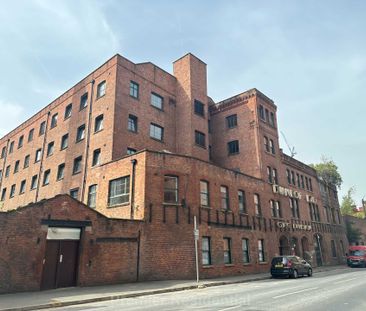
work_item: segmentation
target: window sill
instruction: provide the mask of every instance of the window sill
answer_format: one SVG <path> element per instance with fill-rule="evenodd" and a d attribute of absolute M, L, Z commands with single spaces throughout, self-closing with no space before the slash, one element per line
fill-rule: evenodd
<path fill-rule="evenodd" d="M 244 216 L 248 216 L 249 215 L 248 212 L 239 212 L 240 215 Z"/>
<path fill-rule="evenodd" d="M 233 156 L 241 154 L 239 153 L 241 152 L 236 152 L 234 153 L 228 153 L 228 156 Z"/>
<path fill-rule="evenodd" d="M 71 114 L 70 116 L 64 117 L 64 121 L 65 121 L 71 118 Z"/>
<path fill-rule="evenodd" d="M 264 262 L 260 262 L 257 264 L 263 265 L 267 265 L 269 263 L 265 261 Z"/>
<path fill-rule="evenodd" d="M 194 112 L 195 115 L 203 119 L 207 119 L 205 117 L 205 114 L 202 114 L 204 115 Z"/>
<path fill-rule="evenodd" d="M 115 208 L 129 206 L 130 204 L 130 202 L 126 202 L 128 203 L 124 203 L 113 205 L 108 205 L 107 208 Z"/>
<path fill-rule="evenodd" d="M 75 144 L 76 143 L 77 144 L 83 141 L 84 141 L 85 138 L 79 140 L 76 140 Z"/>
<path fill-rule="evenodd" d="M 220 208 L 221 212 L 226 213 L 233 213 L 232 210 L 228 209 L 221 209 Z"/>
<path fill-rule="evenodd" d="M 202 206 L 201 204 L 200 208 L 210 210 L 213 208 L 209 206 Z"/>
<path fill-rule="evenodd" d="M 150 136 L 151 139 L 153 140 L 164 144 L 164 140 L 160 140 L 156 138 Z"/>
<path fill-rule="evenodd" d="M 139 100 L 139 99 L 138 95 L 137 97 L 130 95 L 129 96 L 129 97 L 135 99 L 135 100 Z"/>
<path fill-rule="evenodd" d="M 151 104 L 150 105 L 150 106 L 160 112 L 164 112 L 163 106 L 162 108 L 160 108 L 155 106 Z"/>
<path fill-rule="evenodd" d="M 249 262 L 247 263 L 243 263 L 243 266 L 251 266 L 253 264 Z"/>
<path fill-rule="evenodd" d="M 73 176 L 80 174 L 81 174 L 81 171 L 77 171 L 79 172 L 73 172 L 72 175 Z"/>
<path fill-rule="evenodd" d="M 202 265 L 202 268 L 205 269 L 210 269 L 215 267 L 211 264 L 212 265 Z"/>
<path fill-rule="evenodd" d="M 134 131 L 130 129 L 128 129 L 129 132 L 134 134 L 138 134 L 138 131 L 136 131 L 138 130 Z"/>
<path fill-rule="evenodd" d="M 103 95 L 96 97 L 96 101 L 97 101 L 102 98 L 106 96 L 106 94 L 103 94 Z"/>
<path fill-rule="evenodd" d="M 95 130 L 93 134 L 96 134 L 101 132 L 105 129 L 103 128 L 101 129 L 100 129 L 96 131 Z"/>
<path fill-rule="evenodd" d="M 229 264 L 224 264 L 225 267 L 232 267 L 235 265 L 231 263 Z"/>
<path fill-rule="evenodd" d="M 169 203 L 163 202 L 162 205 L 165 206 L 182 206 L 182 204 L 178 203 Z"/>
<path fill-rule="evenodd" d="M 269 151 L 265 150 L 265 154 L 275 157 L 276 157 L 276 153 L 273 153 Z"/>
<path fill-rule="evenodd" d="M 207 149 L 206 146 L 200 145 L 196 143 L 195 142 L 195 146 L 206 150 Z"/>

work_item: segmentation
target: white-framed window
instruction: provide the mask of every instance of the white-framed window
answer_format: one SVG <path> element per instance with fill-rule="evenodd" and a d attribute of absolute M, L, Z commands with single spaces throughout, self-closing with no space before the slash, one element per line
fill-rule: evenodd
<path fill-rule="evenodd" d="M 106 91 L 106 82 L 105 80 L 101 82 L 100 82 L 97 87 L 97 99 L 105 95 Z"/>
<path fill-rule="evenodd" d="M 228 210 L 229 208 L 229 198 L 228 187 L 226 186 L 220 186 L 221 202 L 221 208 L 225 210 Z"/>
<path fill-rule="evenodd" d="M 202 265 L 208 266 L 206 265 L 211 265 L 211 238 L 206 236 L 207 237 L 202 237 Z"/>
<path fill-rule="evenodd" d="M 162 97 L 159 95 L 155 93 L 151 93 L 151 105 L 161 110 L 163 110 L 163 97 Z"/>
<path fill-rule="evenodd" d="M 261 262 L 265 262 L 265 256 L 264 245 L 264 241 L 263 239 L 259 239 L 258 242 L 258 261 Z"/>
<path fill-rule="evenodd" d="M 249 263 L 250 261 L 249 243 L 249 239 L 245 238 L 243 238 L 242 241 L 242 247 L 243 259 L 243 263 Z"/>
<path fill-rule="evenodd" d="M 209 205 L 209 184 L 207 181 L 203 180 L 201 180 L 200 183 L 200 205 L 206 207 L 210 206 Z"/>
<path fill-rule="evenodd" d="M 152 123 L 150 125 L 150 137 L 158 140 L 162 141 L 164 136 L 164 128 Z"/>
<path fill-rule="evenodd" d="M 130 192 L 130 176 L 127 176 L 112 180 L 109 183 L 109 188 L 108 205 L 111 206 L 127 203 L 129 202 Z"/>
<path fill-rule="evenodd" d="M 164 203 L 171 203 L 176 204 L 179 202 L 178 193 L 178 178 L 177 176 L 165 175 L 164 178 Z"/>

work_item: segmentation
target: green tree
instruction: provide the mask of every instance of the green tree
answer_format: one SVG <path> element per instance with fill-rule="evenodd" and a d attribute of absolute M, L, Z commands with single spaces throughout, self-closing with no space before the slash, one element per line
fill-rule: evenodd
<path fill-rule="evenodd" d="M 353 193 L 354 195 L 355 191 L 354 187 L 351 187 L 347 192 L 342 198 L 341 207 L 341 211 L 342 215 L 349 215 L 354 216 L 355 212 L 354 209 L 356 205 L 356 204 L 353 198 Z"/>
<path fill-rule="evenodd" d="M 345 223 L 346 227 L 346 232 L 348 240 L 350 244 L 355 243 L 357 243 L 361 236 L 361 233 L 359 229 L 352 226 L 352 222 L 349 220 L 348 219 Z"/>
<path fill-rule="evenodd" d="M 328 158 L 324 156 L 322 156 L 321 161 L 320 163 L 314 164 L 310 164 L 310 166 L 314 168 L 325 183 L 334 185 L 335 186 L 339 188 L 340 188 L 341 185 L 343 181 L 341 176 L 338 170 L 338 166 L 335 164 L 333 160 Z"/>

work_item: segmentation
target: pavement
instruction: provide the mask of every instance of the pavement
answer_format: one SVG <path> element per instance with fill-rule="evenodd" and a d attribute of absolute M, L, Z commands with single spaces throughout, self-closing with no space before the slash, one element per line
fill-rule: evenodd
<path fill-rule="evenodd" d="M 198 284 L 195 280 L 178 280 L 156 281 L 142 282 L 112 285 L 97 286 L 91 287 L 75 287 L 33 292 L 25 292 L 9 294 L 0 294 L 0 311 L 20 311 L 37 310 L 49 308 L 63 307 L 68 306 L 96 302 L 106 301 L 144 296 L 180 291 L 240 283 L 269 279 L 270 277 L 269 273 L 260 273 L 258 274 L 249 274 L 237 276 L 201 280 Z M 314 268 L 314 273 L 333 270 L 341 270 L 349 268 L 343 264 L 338 266 L 330 266 Z"/>

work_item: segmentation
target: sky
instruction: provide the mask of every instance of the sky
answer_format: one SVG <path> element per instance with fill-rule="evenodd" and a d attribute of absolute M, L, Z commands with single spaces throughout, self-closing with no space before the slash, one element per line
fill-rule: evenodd
<path fill-rule="evenodd" d="M 359 206 L 366 193 L 366 171 L 364 159 L 366 152 L 366 123 L 363 118 L 366 114 L 365 98 L 366 84 L 366 1 L 345 0 L 237 1 L 232 0 L 220 1 L 211 0 L 175 1 L 73 0 L 14 0 L 2 2 L 0 13 L 0 137 L 37 112 L 111 57 L 118 53 L 136 63 L 150 61 L 172 73 L 172 62 L 190 51 L 208 64 L 208 95 L 218 101 L 255 87 L 275 101 L 278 108 L 278 124 L 289 145 L 297 150 L 295 158 L 307 164 L 320 162 L 322 155 L 330 158 L 337 164 L 344 181 L 340 193 L 340 199 L 351 186 L 357 190 L 354 197 Z M 281 133 L 280 142 L 284 152 L 290 153 Z"/>

